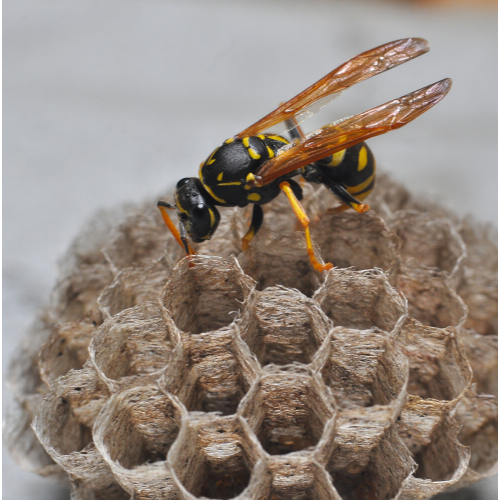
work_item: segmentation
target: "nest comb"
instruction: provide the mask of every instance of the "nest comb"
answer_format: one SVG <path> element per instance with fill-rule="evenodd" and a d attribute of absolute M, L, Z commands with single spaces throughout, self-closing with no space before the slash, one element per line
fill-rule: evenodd
<path fill-rule="evenodd" d="M 420 204 L 404 189 L 382 174 L 368 214 L 327 214 L 333 197 L 321 187 L 306 186 L 304 205 L 314 224 L 312 233 L 319 255 L 337 267 L 322 275 L 311 269 L 302 232 L 297 232 L 293 214 L 280 197 L 266 206 L 266 224 L 245 253 L 240 252 L 240 239 L 245 232 L 248 215 L 242 209 L 226 209 L 215 238 L 199 247 L 191 268 L 151 202 L 130 208 L 122 221 L 110 213 L 100 213 L 75 242 L 63 261 L 50 306 L 41 314 L 12 363 L 10 379 L 19 407 L 7 428 L 11 452 L 26 469 L 71 482 L 74 500 L 165 499 L 331 500 L 420 499 L 465 486 L 496 472 L 497 267 L 496 248 L 487 230 L 457 219 L 436 206 Z"/>

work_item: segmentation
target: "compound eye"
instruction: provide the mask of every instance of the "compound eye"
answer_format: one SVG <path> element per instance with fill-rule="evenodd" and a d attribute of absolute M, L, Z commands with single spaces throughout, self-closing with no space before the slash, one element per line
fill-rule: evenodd
<path fill-rule="evenodd" d="M 176 187 L 179 188 L 180 188 L 187 184 L 190 180 L 190 178 L 184 178 L 180 180 L 179 180 Z"/>

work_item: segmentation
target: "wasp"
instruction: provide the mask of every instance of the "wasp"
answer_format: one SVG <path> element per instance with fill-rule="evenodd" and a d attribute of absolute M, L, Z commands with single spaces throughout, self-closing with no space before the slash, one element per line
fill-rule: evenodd
<path fill-rule="evenodd" d="M 186 237 L 197 243 L 209 240 L 217 229 L 220 219 L 217 206 L 242 207 L 254 204 L 249 229 L 242 239 L 242 248 L 245 250 L 262 225 L 264 215 L 262 207 L 283 192 L 287 197 L 294 212 L 304 229 L 308 255 L 313 268 L 321 272 L 333 268 L 331 263 L 321 264 L 316 258 L 310 235 L 310 221 L 299 201 L 303 198 L 301 185 L 293 178 L 301 175 L 305 181 L 323 184 L 341 203 L 337 210 L 353 209 L 359 213 L 366 212 L 370 206 L 362 201 L 371 193 L 375 183 L 376 161 L 365 140 L 401 127 L 418 117 L 444 98 L 451 88 L 451 78 L 442 80 L 362 113 L 330 124 L 305 135 L 299 126 L 302 122 L 353 85 L 399 65 L 429 51 L 429 42 L 420 38 L 408 38 L 387 43 L 354 57 L 258 121 L 216 148 L 199 169 L 199 177 L 183 178 L 176 184 L 175 203 L 160 201 L 158 205 L 166 224 L 187 255 L 195 254 Z M 167 210 L 177 210 L 179 231 L 168 215 Z M 279 132 L 270 134 L 269 129 L 279 127 Z M 280 134 L 286 132 L 291 136 L 289 140 Z"/>

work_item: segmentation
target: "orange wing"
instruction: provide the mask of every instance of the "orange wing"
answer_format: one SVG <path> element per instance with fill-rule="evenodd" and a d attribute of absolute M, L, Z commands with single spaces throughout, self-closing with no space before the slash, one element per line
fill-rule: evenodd
<path fill-rule="evenodd" d="M 376 135 L 380 135 L 403 126 L 421 115 L 444 98 L 449 91 L 452 83 L 451 79 L 445 79 L 355 116 L 323 127 L 305 136 L 304 140 L 296 140 L 290 145 L 283 148 L 276 157 L 265 162 L 255 174 L 254 186 L 263 186 L 284 175 L 304 166 L 347 148 Z"/>
<path fill-rule="evenodd" d="M 248 136 L 257 135 L 275 125 L 294 117 L 298 125 L 351 86 L 403 63 L 429 51 L 428 41 L 420 38 L 407 38 L 388 43 L 360 54 L 340 66 L 302 92 L 235 136 L 234 139 L 240 139 Z"/>

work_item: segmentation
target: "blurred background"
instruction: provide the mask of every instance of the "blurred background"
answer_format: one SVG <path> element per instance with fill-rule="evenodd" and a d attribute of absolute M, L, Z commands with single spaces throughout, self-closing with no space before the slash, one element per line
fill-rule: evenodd
<path fill-rule="evenodd" d="M 412 36 L 428 38 L 432 52 L 358 85 L 304 124 L 306 132 L 347 115 L 353 115 L 449 76 L 454 80 L 453 90 L 442 103 L 403 129 L 369 140 L 379 166 L 424 198 L 436 200 L 461 215 L 471 214 L 479 221 L 497 222 L 497 3 L 490 0 L 395 1 L 275 0 L 182 0 L 7 0 L 4 4 L 4 175 L 3 311 L 4 315 L 3 368 L 39 307 L 46 303 L 56 276 L 56 262 L 89 217 L 100 207 L 114 207 L 125 201 L 140 201 L 163 191 L 182 177 L 197 175 L 198 165 L 221 143 L 287 100 L 352 56 L 386 42 Z M 68 489 L 20 469 L 4 451 L 3 460 L 3 499 L 69 499 Z M 488 480 L 447 498 L 496 500 L 496 479 Z M 4 409 L 12 402 L 4 390 Z"/>

